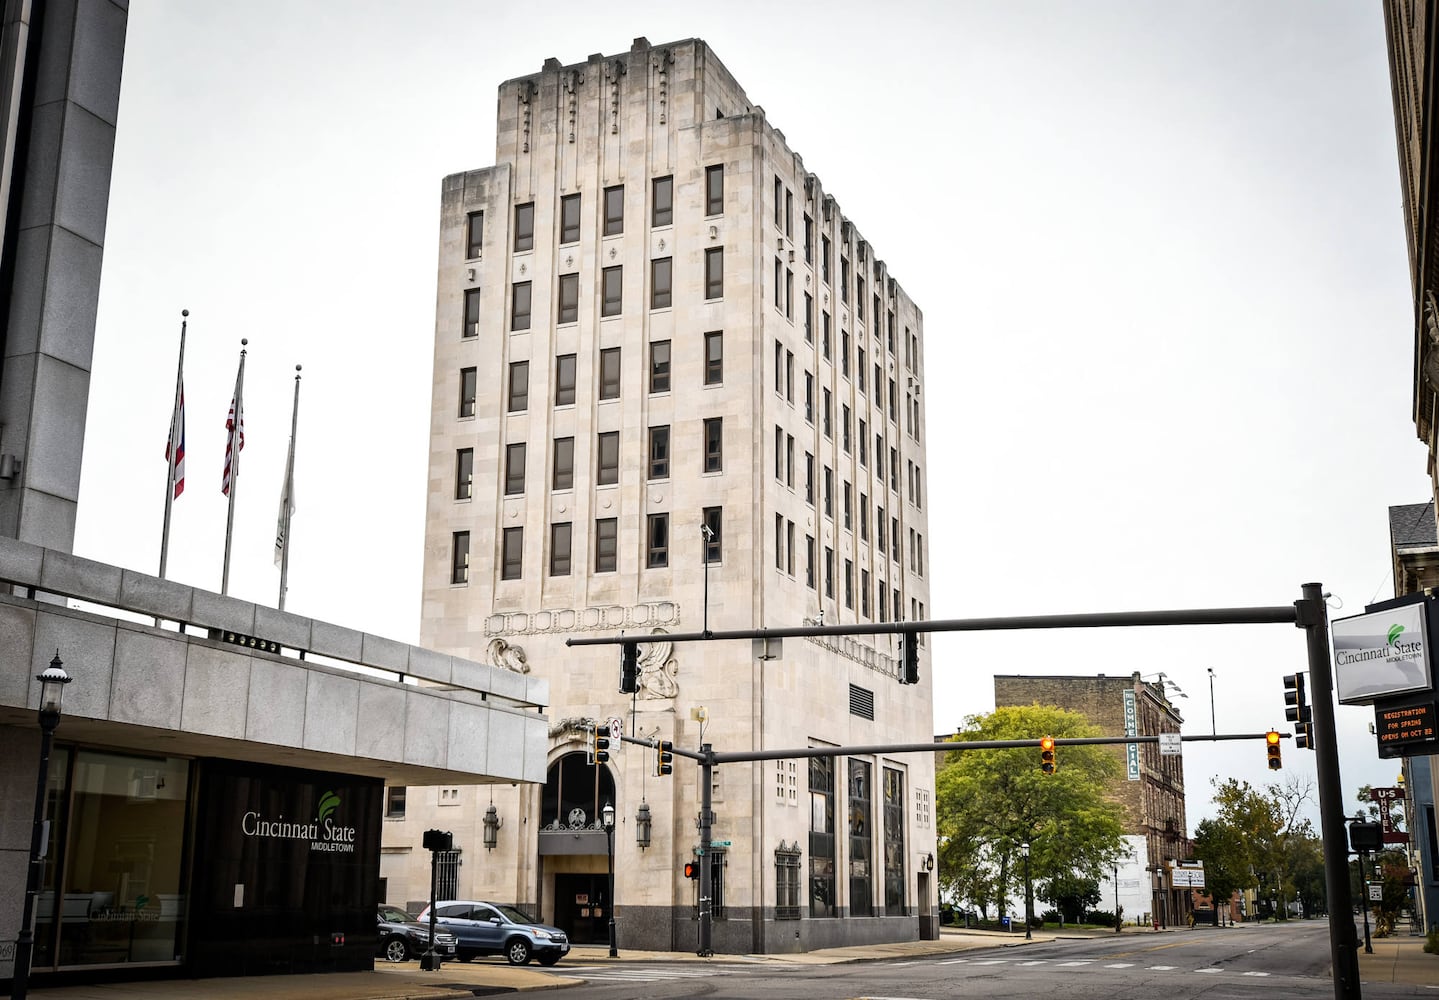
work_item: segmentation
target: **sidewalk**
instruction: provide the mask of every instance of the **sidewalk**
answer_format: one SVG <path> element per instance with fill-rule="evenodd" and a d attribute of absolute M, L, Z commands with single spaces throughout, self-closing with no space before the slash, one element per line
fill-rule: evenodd
<path fill-rule="evenodd" d="M 1371 938 L 1372 954 L 1364 953 L 1362 931 L 1359 937 L 1360 946 L 1358 953 L 1361 982 L 1388 982 L 1427 986 L 1439 984 L 1439 955 L 1424 953 L 1423 948 L 1425 937 L 1416 935 L 1396 934 L 1383 938 Z"/>

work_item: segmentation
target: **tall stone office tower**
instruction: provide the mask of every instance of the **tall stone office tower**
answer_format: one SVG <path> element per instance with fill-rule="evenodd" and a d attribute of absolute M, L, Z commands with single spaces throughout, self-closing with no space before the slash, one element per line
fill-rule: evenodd
<path fill-rule="evenodd" d="M 382 875 L 392 903 L 428 896 L 428 855 L 418 848 L 424 828 L 452 830 L 458 853 L 443 858 L 441 894 L 519 903 L 581 940 L 603 941 L 615 909 L 620 948 L 693 949 L 698 891 L 682 867 L 697 858 L 698 768 L 681 757 L 672 776 L 656 777 L 654 752 L 614 741 L 607 765 L 587 762 L 591 727 L 619 718 L 628 734 L 729 751 L 930 741 L 933 735 L 927 649 L 918 685 L 903 685 L 897 637 L 790 639 L 758 650 L 748 642 L 666 643 L 667 632 L 922 619 L 928 608 L 921 314 L 860 230 L 701 40 L 653 46 L 639 38 L 628 53 L 562 67 L 557 60 L 499 87 L 496 166 L 446 177 L 442 191 L 422 644 L 551 679 L 548 783 L 541 787 L 391 789 Z M 714 772 L 712 845 L 702 856 L 714 875 L 714 950 L 769 953 L 918 937 L 936 931 L 932 755 L 845 754 L 724 766 Z M 638 694 L 620 694 L 620 647 L 565 647 L 566 638 L 642 636 Z M 607 889 L 607 838 L 597 823 L 606 803 L 614 805 L 614 900 Z M 436 740 L 466 741 L 480 734 L 437 731 Z"/>

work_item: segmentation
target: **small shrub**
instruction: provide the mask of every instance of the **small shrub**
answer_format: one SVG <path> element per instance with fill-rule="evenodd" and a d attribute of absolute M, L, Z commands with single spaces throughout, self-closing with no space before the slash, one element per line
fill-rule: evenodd
<path fill-rule="evenodd" d="M 1439 954 L 1439 927 L 1427 933 L 1425 944 L 1423 948 L 1424 952 L 1434 954 Z"/>
<path fill-rule="evenodd" d="M 1086 912 L 1084 919 L 1086 923 L 1100 926 L 1113 927 L 1115 922 L 1115 917 L 1112 911 L 1100 910 L 1091 910 Z"/>
<path fill-rule="evenodd" d="M 1059 912 L 1054 909 L 1050 909 L 1044 911 L 1039 918 L 1042 923 L 1048 923 L 1061 924 L 1061 919 Z"/>

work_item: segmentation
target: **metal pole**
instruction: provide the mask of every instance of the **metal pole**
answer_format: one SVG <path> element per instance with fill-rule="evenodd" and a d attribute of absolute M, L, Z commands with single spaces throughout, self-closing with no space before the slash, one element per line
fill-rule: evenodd
<path fill-rule="evenodd" d="M 616 936 L 615 913 L 614 847 L 614 824 L 612 819 L 606 826 L 608 859 L 608 901 L 609 917 L 608 930 L 609 958 L 618 958 Z"/>
<path fill-rule="evenodd" d="M 277 534 L 281 570 L 277 608 L 283 612 L 288 588 L 288 574 L 290 543 L 291 517 L 294 504 L 293 493 L 294 455 L 297 435 L 298 399 L 301 366 L 297 364 L 292 411 L 292 426 L 279 517 L 279 526 Z"/>
<path fill-rule="evenodd" d="M 712 830 L 712 773 L 714 758 L 711 744 L 705 743 L 699 748 L 703 757 L 700 768 L 701 794 L 701 807 L 698 827 L 700 843 L 699 857 L 700 867 L 699 890 L 699 926 L 697 956 L 708 957 L 713 954 L 712 941 L 712 912 L 711 908 L 712 880 L 710 857 Z"/>
<path fill-rule="evenodd" d="M 1348 850 L 1336 734 L 1332 671 L 1327 622 L 1327 610 L 1321 584 L 1309 583 L 1302 586 L 1303 598 L 1296 603 L 1297 624 L 1306 630 L 1308 660 L 1313 698 L 1312 709 L 1316 746 L 1317 779 L 1329 918 L 1330 944 L 1334 993 L 1337 1000 L 1358 1000 L 1361 995 L 1348 861 Z"/>
<path fill-rule="evenodd" d="M 1364 950 L 1366 954 L 1373 954 L 1370 932 L 1369 909 L 1366 891 L 1361 904 L 1363 915 L 1364 937 Z M 1367 861 L 1366 852 L 1361 851 L 1359 855 L 1360 859 L 1359 870 L 1361 888 L 1367 889 Z"/>
<path fill-rule="evenodd" d="M 440 967 L 440 962 L 435 951 L 437 886 L 438 851 L 431 849 L 431 869 L 429 917 L 429 943 L 421 962 L 421 971 L 438 971 Z"/>
<path fill-rule="evenodd" d="M 1217 735 L 1217 727 L 1215 711 L 1214 688 L 1214 681 L 1215 673 L 1212 667 L 1208 668 L 1210 693 L 1211 697 L 1211 721 L 1212 735 Z"/>
<path fill-rule="evenodd" d="M 233 522 L 241 451 L 243 446 L 243 384 L 247 339 L 243 337 L 235 393 L 231 403 L 234 408 L 234 426 L 227 430 L 229 452 L 228 457 L 229 467 L 227 519 L 222 576 L 221 595 L 228 595 L 228 588 L 233 530 Z"/>
<path fill-rule="evenodd" d="M 188 309 L 182 309 L 182 324 L 177 372 L 176 392 L 173 409 L 167 459 L 168 464 L 159 570 L 159 576 L 163 579 L 166 575 L 168 547 L 177 463 L 184 457 L 179 451 L 183 444 L 183 365 L 187 327 Z M 177 441 L 177 423 L 179 433 Z M 160 620 L 156 619 L 157 627 Z"/>
<path fill-rule="evenodd" d="M 1114 882 L 1115 904 L 1115 933 L 1121 933 L 1122 921 L 1119 900 L 1118 877 L 1118 864 L 1114 864 Z"/>
<path fill-rule="evenodd" d="M 54 731 L 59 721 L 58 713 L 41 712 L 40 719 L 42 734 L 40 756 L 37 769 L 37 779 L 27 880 L 20 931 L 16 943 L 11 990 L 12 1000 L 25 1000 L 32 961 L 34 905 L 40 886 L 43 861 L 41 854 L 43 843 L 45 804 L 49 764 Z"/>
<path fill-rule="evenodd" d="M 1027 843 L 1023 852 L 1024 864 L 1025 890 L 1026 897 L 1025 906 L 1026 940 L 1032 940 L 1032 890 L 1030 876 L 1030 853 Z"/>

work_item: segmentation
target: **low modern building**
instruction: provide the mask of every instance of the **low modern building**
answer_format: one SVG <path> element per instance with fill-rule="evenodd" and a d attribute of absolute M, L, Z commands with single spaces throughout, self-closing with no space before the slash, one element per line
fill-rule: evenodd
<path fill-rule="evenodd" d="M 1115 873 L 1115 888 L 1126 918 L 1143 921 L 1143 913 L 1162 927 L 1184 922 L 1191 907 L 1189 886 L 1175 884 L 1174 863 L 1190 860 L 1192 852 L 1187 832 L 1182 756 L 1164 756 L 1156 743 L 1140 743 L 1108 747 L 1124 764 L 1125 774 L 1109 788 L 1109 796 L 1123 807 L 1129 853 Z M 1179 733 L 1182 719 L 1176 707 L 1169 701 L 1163 676 L 1148 682 L 1137 671 L 1126 677 L 995 675 L 995 706 L 1050 705 L 1084 714 L 1106 736 Z"/>
<path fill-rule="evenodd" d="M 901 652 L 895 635 L 787 639 L 782 643 L 668 642 L 675 632 L 924 619 L 928 596 L 923 316 L 864 233 L 702 40 L 653 45 L 638 38 L 628 52 L 563 65 L 557 60 L 499 87 L 496 165 L 445 178 L 442 193 L 422 643 L 549 679 L 553 705 L 544 788 L 392 789 L 382 866 L 393 902 L 419 901 L 429 883 L 414 832 L 428 826 L 452 830 L 457 846 L 445 884 L 461 896 L 520 903 L 583 941 L 603 940 L 614 915 L 622 946 L 671 951 L 696 947 L 697 881 L 683 877 L 686 862 L 710 866 L 716 952 L 764 953 L 903 939 L 936 932 L 932 754 L 845 752 L 844 747 L 929 741 L 932 713 L 927 649 L 917 684 L 900 684 Z M 659 777 L 654 751 L 618 740 L 620 735 L 725 751 L 835 748 L 832 756 L 725 765 L 714 773 L 712 840 L 698 842 L 699 770 L 684 758 Z M 566 647 L 568 637 L 640 638 L 637 692 L 622 694 L 619 647 Z M 615 809 L 613 898 L 608 890 L 608 843 L 598 820 L 607 805 Z M 590 741 L 601 727 L 610 730 L 610 760 L 595 762 Z"/>

